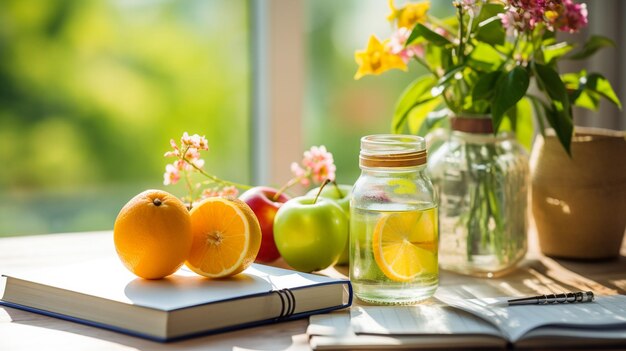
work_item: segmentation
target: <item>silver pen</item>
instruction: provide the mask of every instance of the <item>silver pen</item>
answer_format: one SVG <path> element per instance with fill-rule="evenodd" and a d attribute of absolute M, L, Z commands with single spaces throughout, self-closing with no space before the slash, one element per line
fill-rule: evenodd
<path fill-rule="evenodd" d="M 577 303 L 592 302 L 594 299 L 594 295 L 592 291 L 587 291 L 585 292 L 572 292 L 557 294 L 551 294 L 520 298 L 512 299 L 508 300 L 507 302 L 509 306 L 524 305 L 537 305 L 554 304 Z"/>

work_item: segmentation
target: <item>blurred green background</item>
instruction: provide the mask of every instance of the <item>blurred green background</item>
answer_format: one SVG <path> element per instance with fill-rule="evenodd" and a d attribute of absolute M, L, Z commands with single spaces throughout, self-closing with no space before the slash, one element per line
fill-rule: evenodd
<path fill-rule="evenodd" d="M 179 138 L 183 131 L 205 134 L 210 141 L 211 152 L 204 157 L 208 167 L 224 178 L 245 182 L 250 178 L 248 151 L 249 98 L 248 7 L 246 1 L 187 1 L 29 0 L 2 0 L 0 8 L 0 236 L 54 232 L 111 229 L 116 215 L 123 204 L 143 188 L 163 187 L 164 153 L 169 147 L 169 138 Z M 172 192 L 183 195 L 182 189 L 168 188 Z"/>
<path fill-rule="evenodd" d="M 182 186 L 163 187 L 162 180 L 170 138 L 179 138 L 183 131 L 207 135 L 211 151 L 204 155 L 207 169 L 223 178 L 245 183 L 251 181 L 250 138 L 250 62 L 250 0 L 209 1 L 195 0 L 82 0 L 2 0 L 0 9 L 0 236 L 110 229 L 121 206 L 139 191 L 148 188 L 163 188 L 179 196 L 186 195 Z M 385 18 L 389 11 L 387 1 L 329 0 L 306 0 L 302 28 L 307 50 L 303 139 L 306 146 L 325 144 L 335 157 L 340 183 L 352 183 L 360 172 L 357 165 L 360 137 L 367 134 L 388 132 L 395 99 L 409 82 L 423 72 L 412 63 L 409 74 L 398 71 L 354 81 L 354 51 L 365 47 L 370 34 L 374 33 L 381 39 L 391 36 L 391 27 Z M 432 12 L 438 15 L 453 9 L 448 2 L 433 2 Z"/>

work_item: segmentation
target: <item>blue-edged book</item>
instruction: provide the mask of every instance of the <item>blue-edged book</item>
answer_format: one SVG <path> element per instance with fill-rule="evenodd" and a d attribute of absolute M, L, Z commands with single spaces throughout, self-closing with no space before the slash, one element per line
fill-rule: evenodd
<path fill-rule="evenodd" d="M 51 267 L 34 272 L 15 274 L 4 274 L 0 281 L 0 303 L 8 306 L 129 334 L 157 341 L 168 341 L 295 319 L 351 306 L 352 298 L 352 289 L 349 281 L 262 265 L 254 264 L 242 273 L 230 278 L 213 280 L 202 277 L 183 268 L 173 275 L 160 280 L 146 280 L 136 277 L 128 272 L 115 257 L 63 267 Z"/>

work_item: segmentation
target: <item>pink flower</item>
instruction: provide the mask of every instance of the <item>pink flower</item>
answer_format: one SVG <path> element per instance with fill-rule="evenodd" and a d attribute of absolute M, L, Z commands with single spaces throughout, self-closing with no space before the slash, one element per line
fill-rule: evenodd
<path fill-rule="evenodd" d="M 204 166 L 205 162 L 203 159 L 196 159 L 192 162 L 196 167 L 201 168 Z"/>
<path fill-rule="evenodd" d="M 191 164 L 195 165 L 196 167 L 201 168 L 204 166 L 204 160 L 200 159 L 200 154 L 198 149 L 194 147 L 189 147 L 185 155 L 185 159 L 190 163 L 189 165 L 188 163 L 186 170 L 190 170 L 194 168 L 190 165 Z"/>
<path fill-rule="evenodd" d="M 588 12 L 585 4 L 579 4 L 575 3 L 571 0 L 563 0 L 563 4 L 565 9 L 564 14 L 561 16 L 560 21 L 557 21 L 558 26 L 557 30 L 565 31 L 571 33 L 575 33 L 588 24 Z"/>
<path fill-rule="evenodd" d="M 510 37 L 514 36 L 516 34 L 516 30 L 521 30 L 519 23 L 520 21 L 520 16 L 517 11 L 513 8 L 509 8 L 508 10 L 503 13 L 498 14 L 503 26 L 506 31 L 506 35 Z"/>
<path fill-rule="evenodd" d="M 204 160 L 200 159 L 200 154 L 199 150 L 208 150 L 208 144 L 207 139 L 196 134 L 190 137 L 186 131 L 181 138 L 181 147 L 184 147 L 185 151 L 183 156 L 179 147 L 174 139 L 170 139 L 170 144 L 173 150 L 167 151 L 164 155 L 164 157 L 175 157 L 178 159 L 171 164 L 166 165 L 166 171 L 164 174 L 164 184 L 167 185 L 177 183 L 181 177 L 180 172 L 185 171 L 195 171 L 194 165 L 199 168 L 204 167 Z"/>
<path fill-rule="evenodd" d="M 180 151 L 174 139 L 170 139 L 170 144 L 173 150 L 174 151 L 169 151 L 164 154 L 164 157 L 179 157 L 180 155 Z"/>
<path fill-rule="evenodd" d="M 215 197 L 219 196 L 218 188 L 205 188 L 202 192 L 201 197 L 204 198 Z"/>
<path fill-rule="evenodd" d="M 312 146 L 310 150 L 304 152 L 304 157 L 302 161 L 302 165 L 310 174 L 315 183 L 321 183 L 326 179 L 334 180 L 335 176 L 335 170 L 336 170 L 332 153 L 328 152 L 325 146 Z"/>
<path fill-rule="evenodd" d="M 400 27 L 391 37 L 388 46 L 390 53 L 400 56 L 402 60 L 406 63 L 408 63 L 412 57 L 423 57 L 424 53 L 424 49 L 420 44 L 405 46 L 405 45 L 411 33 L 411 29 L 404 27 Z"/>
<path fill-rule="evenodd" d="M 302 165 L 307 168 L 314 168 L 319 163 L 327 162 L 328 160 L 333 161 L 333 157 L 331 153 L 327 152 L 327 151 L 324 145 L 318 147 L 313 145 L 310 150 L 305 151 L 303 155 Z"/>
<path fill-rule="evenodd" d="M 219 194 L 219 196 L 224 197 L 237 197 L 239 192 L 237 188 L 234 186 L 228 186 L 222 188 Z"/>
<path fill-rule="evenodd" d="M 215 197 L 226 197 L 224 198 L 233 197 L 237 197 L 237 196 L 239 192 L 237 188 L 233 186 L 228 186 L 221 188 L 221 189 L 217 187 L 211 188 L 207 188 L 203 190 L 201 196 L 202 198 Z"/>
<path fill-rule="evenodd" d="M 470 16 L 475 17 L 478 12 L 480 5 L 481 1 L 479 0 L 459 0 L 458 3 L 462 6 L 463 10 L 469 14 Z"/>
<path fill-rule="evenodd" d="M 176 167 L 177 170 L 180 171 L 186 170 L 188 166 L 184 160 L 180 159 L 173 163 L 174 167 Z"/>
<path fill-rule="evenodd" d="M 335 179 L 335 175 L 336 167 L 331 160 L 330 162 L 322 163 L 318 164 L 316 168 L 313 169 L 311 175 L 314 182 L 319 184 L 323 183 L 327 179 L 332 181 Z"/>
<path fill-rule="evenodd" d="M 166 166 L 166 170 L 164 174 L 164 180 L 163 184 L 166 185 L 172 185 L 177 183 L 180 179 L 180 173 L 178 168 L 172 164 L 167 164 Z"/>
<path fill-rule="evenodd" d="M 508 36 L 513 36 L 521 32 L 527 32 L 533 30 L 538 23 L 545 22 L 544 15 L 548 5 L 552 6 L 553 2 L 561 0 L 509 0 L 509 4 L 505 13 L 499 15 L 503 25 L 506 30 Z"/>
<path fill-rule="evenodd" d="M 184 132 L 182 137 L 181 138 L 181 144 L 192 148 L 196 148 L 198 150 L 208 150 L 208 142 L 205 136 L 201 136 L 197 134 L 195 134 L 191 136 L 186 132 Z"/>
<path fill-rule="evenodd" d="M 499 15 L 506 30 L 508 35 L 514 35 L 515 31 L 520 32 L 533 30 L 538 23 L 544 23 L 547 29 L 551 31 L 559 30 L 573 33 L 586 26 L 588 22 L 586 4 L 578 4 L 571 0 L 509 0 L 506 13 Z"/>
<path fill-rule="evenodd" d="M 310 182 L 308 178 L 309 174 L 307 174 L 307 171 L 301 167 L 298 163 L 294 162 L 291 165 L 291 171 L 296 179 L 300 178 L 300 183 L 304 186 L 309 186 Z"/>

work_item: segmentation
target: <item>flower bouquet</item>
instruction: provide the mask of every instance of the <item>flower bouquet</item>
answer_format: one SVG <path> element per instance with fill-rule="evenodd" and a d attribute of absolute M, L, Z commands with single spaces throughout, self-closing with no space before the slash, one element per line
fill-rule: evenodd
<path fill-rule="evenodd" d="M 573 130 L 572 105 L 597 110 L 600 98 L 604 98 L 621 107 L 620 103 L 607 79 L 598 73 L 579 72 L 559 74 L 557 62 L 564 59 L 577 60 L 587 58 L 603 47 L 615 46 L 609 38 L 593 36 L 581 47 L 556 39 L 557 32 L 574 33 L 588 24 L 586 6 L 570 0 L 464 0 L 453 2 L 456 14 L 448 18 L 438 18 L 429 14 L 430 2 L 408 3 L 399 9 L 390 1 L 391 12 L 388 17 L 395 31 L 390 38 L 382 41 L 371 35 L 366 49 L 355 53 L 355 59 L 359 67 L 354 78 L 379 74 L 391 69 L 408 70 L 408 63 L 413 60 L 426 69 L 427 74 L 419 77 L 407 87 L 398 99 L 393 116 L 391 129 L 395 133 L 408 132 L 425 136 L 435 128 L 447 126 L 452 132 L 446 134 L 444 143 L 430 157 L 429 170 L 440 195 L 441 248 L 440 255 L 442 267 L 464 273 L 489 276 L 510 270 L 526 251 L 528 168 L 528 160 L 525 149 L 516 141 L 515 136 L 529 147 L 533 132 L 533 118 L 542 134 L 548 125 L 554 129 L 563 148 L 569 153 Z"/>
<path fill-rule="evenodd" d="M 372 74 L 376 75 L 392 69 L 408 70 L 409 61 L 414 60 L 427 70 L 428 74 L 417 78 L 399 97 L 393 117 L 392 131 L 399 133 L 407 127 L 411 133 L 424 135 L 452 115 L 491 115 L 493 131 L 525 129 L 531 122 L 528 107 L 532 106 L 536 113 L 535 119 L 542 133 L 547 124 L 555 130 L 564 148 L 569 151 L 573 127 L 571 105 L 597 110 L 601 97 L 621 107 L 620 103 L 608 80 L 599 73 L 578 72 L 559 74 L 557 64 L 560 59 L 579 60 L 587 58 L 602 48 L 615 45 L 611 39 L 592 35 L 582 47 L 556 39 L 556 32 L 575 33 L 587 25 L 587 5 L 576 3 L 572 0 L 455 0 L 456 16 L 440 19 L 428 14 L 430 2 L 409 3 L 400 9 L 390 0 L 391 15 L 387 16 L 395 30 L 390 38 L 382 41 L 371 35 L 366 49 L 355 53 L 358 68 L 355 79 Z M 530 83 L 533 78 L 537 84 L 537 89 L 532 89 Z"/>

